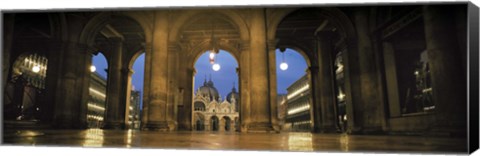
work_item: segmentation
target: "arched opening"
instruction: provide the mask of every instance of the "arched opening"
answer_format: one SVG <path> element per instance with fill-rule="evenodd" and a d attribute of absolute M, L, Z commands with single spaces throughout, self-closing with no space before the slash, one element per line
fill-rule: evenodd
<path fill-rule="evenodd" d="M 237 71 L 238 65 L 236 59 L 230 54 L 223 50 L 221 50 L 211 58 L 211 52 L 206 52 L 199 56 L 194 66 L 196 71 L 193 80 L 194 92 L 193 99 L 193 114 L 198 113 L 202 114 L 204 116 L 213 116 L 217 114 L 222 114 L 222 115 L 238 117 L 239 115 L 239 105 L 240 97 L 239 91 L 237 91 L 239 79 Z M 213 65 L 218 64 L 221 69 L 216 70 Z M 219 130 L 218 125 L 220 121 L 216 121 L 217 126 L 217 130 Z M 197 121 L 196 116 L 195 115 L 192 121 Z"/>
<path fill-rule="evenodd" d="M 134 128 L 138 128 L 140 123 L 139 118 L 140 118 L 141 92 L 136 88 L 143 88 L 143 79 L 138 77 L 142 77 L 143 74 L 135 74 L 135 71 L 139 73 L 143 73 L 143 61 L 137 61 L 142 58 L 140 51 L 144 51 L 145 35 L 143 29 L 136 20 L 126 16 L 118 15 L 113 15 L 101 14 L 88 23 L 81 36 L 80 40 L 86 44 L 103 52 L 108 61 L 108 75 L 106 88 L 105 113 L 103 128 L 113 129 Z M 139 66 L 139 69 L 131 69 Z M 135 81 L 132 83 L 132 75 Z"/>
<path fill-rule="evenodd" d="M 143 112 L 142 107 L 143 109 L 143 92 L 144 84 L 145 53 L 143 52 L 137 55 L 134 59 L 133 58 L 134 62 L 130 67 L 131 71 L 130 80 L 130 89 L 127 90 L 127 96 L 128 95 L 130 95 L 129 100 L 130 100 L 127 104 L 126 114 L 127 120 L 127 127 L 131 129 L 140 129 L 141 121 L 141 117 Z M 131 93 L 129 94 L 128 93 L 129 91 Z"/>
<path fill-rule="evenodd" d="M 303 89 L 307 89 L 311 95 L 306 101 L 307 105 L 295 107 L 291 107 L 290 113 L 305 111 L 303 114 L 304 118 L 301 121 L 299 115 L 295 117 L 298 122 L 290 125 L 304 130 L 311 130 L 317 132 L 321 131 L 326 132 L 345 131 L 347 123 L 347 116 L 353 116 L 353 110 L 347 111 L 347 98 L 350 94 L 350 90 L 345 87 L 345 82 L 343 78 L 345 66 L 336 73 L 335 59 L 342 58 L 345 54 L 347 49 L 347 45 L 350 41 L 345 38 L 348 30 L 348 23 L 339 27 L 339 19 L 344 18 L 342 12 L 333 8 L 318 9 L 312 8 L 302 8 L 294 11 L 286 15 L 279 23 L 276 29 L 275 35 L 275 39 L 278 40 L 277 47 L 283 48 L 287 47 L 294 48 L 300 52 L 308 62 L 308 68 L 306 74 L 308 87 L 300 87 Z M 287 98 L 287 103 L 292 100 Z M 278 100 L 280 106 L 282 100 Z M 288 117 L 288 107 L 286 113 Z M 310 116 L 310 121 L 306 120 Z"/>
<path fill-rule="evenodd" d="M 210 119 L 211 131 L 219 131 L 219 120 L 217 116 L 212 116 Z"/>
<path fill-rule="evenodd" d="M 312 103 L 312 99 L 311 88 L 310 77 L 308 74 L 308 62 L 300 53 L 295 50 L 287 48 L 285 49 L 276 49 L 276 57 L 277 89 L 278 116 L 283 129 L 287 131 L 310 131 L 312 122 L 310 110 Z"/>
<path fill-rule="evenodd" d="M 41 119 L 42 112 L 44 108 L 45 98 L 45 81 L 46 77 L 48 60 L 45 56 L 34 53 L 32 54 L 25 54 L 21 55 L 14 61 L 10 75 L 11 75 L 10 79 L 7 83 L 5 89 L 4 104 L 5 120 L 12 120 L 35 121 Z"/>
<path fill-rule="evenodd" d="M 232 121 L 228 116 L 224 116 L 222 120 L 224 123 L 222 124 L 225 126 L 220 128 L 224 128 L 225 131 L 231 131 L 231 121 Z"/>
<path fill-rule="evenodd" d="M 87 126 L 90 128 L 101 128 L 103 124 L 105 115 L 107 82 L 108 72 L 107 74 L 108 65 L 106 57 L 100 52 L 98 54 L 93 56 L 92 59 L 90 69 L 89 93 L 89 97 L 87 105 Z"/>

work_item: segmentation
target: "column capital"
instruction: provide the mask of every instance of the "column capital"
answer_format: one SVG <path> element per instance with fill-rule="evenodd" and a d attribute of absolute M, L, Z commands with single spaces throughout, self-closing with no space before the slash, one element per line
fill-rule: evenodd
<path fill-rule="evenodd" d="M 122 73 L 122 74 L 126 75 L 124 74 L 128 74 L 128 76 L 131 76 L 134 72 L 135 71 L 130 68 L 123 68 L 121 69 Z"/>
<path fill-rule="evenodd" d="M 307 68 L 307 71 L 310 71 L 310 73 L 317 73 L 319 71 L 319 67 L 317 66 L 311 66 Z"/>
<path fill-rule="evenodd" d="M 238 46 L 240 52 L 245 51 L 251 50 L 249 49 L 251 48 L 250 45 L 249 41 L 243 41 L 239 43 Z"/>
<path fill-rule="evenodd" d="M 275 50 L 278 43 L 278 40 L 274 39 L 275 40 L 268 40 L 267 42 L 267 46 L 269 50 Z"/>
<path fill-rule="evenodd" d="M 153 45 L 152 43 L 148 42 L 146 43 L 144 43 L 144 47 L 145 51 L 150 50 L 152 49 Z"/>
<path fill-rule="evenodd" d="M 168 48 L 168 51 L 178 51 L 180 48 L 178 42 L 174 41 L 176 42 L 168 42 L 168 46 L 167 44 Z"/>

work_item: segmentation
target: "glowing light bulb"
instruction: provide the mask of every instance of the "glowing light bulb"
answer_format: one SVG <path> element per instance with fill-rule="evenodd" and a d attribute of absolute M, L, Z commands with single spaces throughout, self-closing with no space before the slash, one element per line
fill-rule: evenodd
<path fill-rule="evenodd" d="M 93 72 L 97 71 L 96 70 L 96 67 L 93 65 L 90 66 L 90 71 Z"/>
<path fill-rule="evenodd" d="M 287 70 L 288 68 L 288 64 L 284 62 L 283 61 L 280 65 L 280 69 L 283 70 Z"/>
<path fill-rule="evenodd" d="M 216 71 L 220 70 L 220 65 L 217 63 L 215 63 L 212 67 L 213 70 Z"/>
<path fill-rule="evenodd" d="M 213 53 L 212 51 L 209 55 L 210 60 L 211 59 L 214 59 L 215 55 L 214 51 Z"/>
<path fill-rule="evenodd" d="M 32 69 L 33 72 L 38 73 L 40 71 L 40 67 L 37 65 L 35 65 Z"/>

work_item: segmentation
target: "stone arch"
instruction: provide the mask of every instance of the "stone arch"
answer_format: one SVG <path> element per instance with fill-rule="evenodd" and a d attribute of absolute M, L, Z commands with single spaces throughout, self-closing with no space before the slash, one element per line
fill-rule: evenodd
<path fill-rule="evenodd" d="M 308 67 L 317 65 L 318 63 L 315 58 L 316 58 L 313 54 L 315 53 L 309 53 L 306 51 L 310 51 L 312 50 L 293 41 L 292 42 L 288 42 L 278 45 L 278 47 L 287 48 L 291 49 L 295 51 L 301 55 L 302 55 L 307 64 Z"/>
<path fill-rule="evenodd" d="M 188 58 L 188 62 L 191 62 L 190 67 L 193 67 L 194 69 L 194 66 L 199 57 L 209 50 L 211 50 L 211 48 L 208 42 L 203 42 L 195 48 L 191 50 L 190 57 Z M 240 62 L 240 54 L 238 50 L 234 47 L 230 45 L 223 44 L 219 44 L 221 45 L 218 45 L 220 50 L 223 50 L 228 53 L 234 57 L 238 65 L 239 68 L 240 66 L 241 60 Z"/>
<path fill-rule="evenodd" d="M 108 12 L 102 12 L 97 15 L 88 21 L 88 22 L 85 26 L 80 35 L 79 42 L 81 44 L 88 45 L 92 45 L 93 42 L 95 37 L 101 29 L 113 19 L 116 18 L 126 18 L 131 20 L 135 22 L 141 26 L 143 30 L 143 32 L 145 36 L 145 40 L 147 43 L 149 38 L 150 40 L 152 29 L 150 25 L 149 27 L 148 21 L 150 21 L 145 18 L 147 17 L 142 17 L 142 15 L 136 13 L 120 12 L 114 12 L 116 13 Z"/>
<path fill-rule="evenodd" d="M 355 39 L 355 41 L 357 37 L 356 33 L 355 28 L 352 22 L 343 11 L 339 10 L 341 9 L 331 7 L 325 8 L 321 7 L 323 8 L 318 8 L 321 16 L 322 15 L 327 18 L 337 26 L 340 30 L 342 37 L 346 37 L 348 39 Z M 270 15 L 268 19 L 272 19 L 272 20 L 268 22 L 267 27 L 268 32 L 267 33 L 267 37 L 270 41 L 271 40 L 275 39 L 277 28 L 281 21 L 282 21 L 286 18 L 285 17 L 296 11 L 300 10 L 305 8 L 289 8 L 285 9 L 278 9 L 280 10 L 274 12 Z"/>
<path fill-rule="evenodd" d="M 185 10 L 180 16 L 176 18 L 176 20 L 171 26 L 172 30 L 170 32 L 171 35 L 169 35 L 169 41 L 178 41 L 179 39 L 179 35 L 183 27 L 187 25 L 188 21 L 190 21 L 195 18 L 202 15 L 208 15 L 213 13 L 217 13 L 227 17 L 226 19 L 232 23 L 237 27 L 240 32 L 240 38 L 243 40 L 247 40 L 250 38 L 249 35 L 248 27 L 246 23 L 242 17 L 237 13 L 235 11 L 224 9 L 218 9 L 209 11 L 195 10 Z"/>

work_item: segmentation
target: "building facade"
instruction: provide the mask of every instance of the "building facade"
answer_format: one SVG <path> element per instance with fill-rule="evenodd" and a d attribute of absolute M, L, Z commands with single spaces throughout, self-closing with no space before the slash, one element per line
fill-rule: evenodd
<path fill-rule="evenodd" d="M 131 61 L 145 51 L 145 73 L 141 122 L 142 130 L 194 130 L 194 91 L 192 79 L 195 73 L 193 65 L 196 59 L 207 50 L 211 49 L 211 22 L 223 30 L 215 34 L 218 48 L 228 51 L 238 60 L 239 94 L 242 98 L 239 103 L 239 125 L 242 132 L 269 132 L 278 131 L 275 54 L 277 48 L 294 48 L 307 58 L 311 95 L 311 129 L 315 132 L 337 132 L 340 117 L 347 120 L 343 129 L 348 133 L 428 132 L 465 136 L 467 127 L 467 67 L 468 33 L 471 28 L 467 26 L 469 20 L 479 20 L 468 14 L 472 7 L 468 2 L 459 3 L 377 6 L 339 6 L 227 8 L 196 9 L 180 8 L 162 8 L 148 10 L 26 13 L 6 12 L 3 16 L 3 85 L 12 79 L 6 75 L 13 72 L 15 60 L 27 53 L 33 52 L 48 59 L 45 81 L 45 95 L 41 98 L 42 121 L 58 128 L 85 128 L 87 124 L 90 74 L 88 68 L 91 64 L 91 56 L 100 52 L 106 56 L 109 64 L 104 123 L 108 129 L 125 128 L 127 114 L 124 110 L 128 102 Z M 343 82 L 337 82 L 335 70 L 335 57 L 340 53 L 343 63 Z M 344 98 L 344 118 L 337 115 L 338 96 Z"/>
<path fill-rule="evenodd" d="M 207 82 L 205 79 L 203 86 L 197 89 L 194 99 L 194 107 L 193 116 L 194 126 L 193 126 L 196 131 L 238 131 L 239 125 L 238 126 L 239 115 L 238 108 L 239 95 L 234 86 L 232 90 L 223 100 L 214 85 L 213 81 L 211 79 Z"/>
<path fill-rule="evenodd" d="M 286 104 L 287 109 L 286 116 L 286 122 L 290 128 L 289 131 L 311 131 L 312 126 L 311 111 L 311 106 L 312 102 L 311 95 L 311 91 L 309 82 L 308 75 L 304 75 L 287 88 L 287 100 Z"/>

